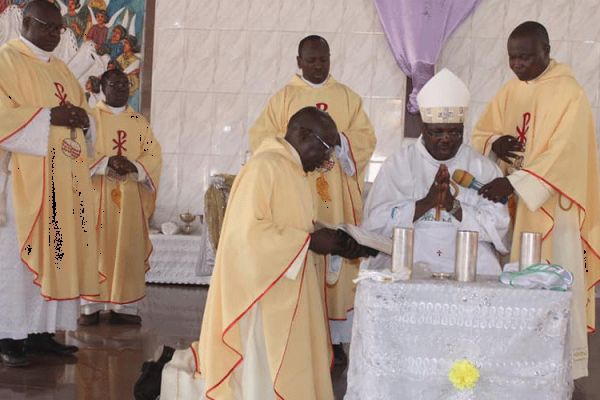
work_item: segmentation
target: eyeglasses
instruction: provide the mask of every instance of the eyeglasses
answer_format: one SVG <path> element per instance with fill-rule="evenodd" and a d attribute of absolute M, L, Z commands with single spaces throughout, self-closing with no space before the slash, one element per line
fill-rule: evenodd
<path fill-rule="evenodd" d="M 59 31 L 61 34 L 65 32 L 66 32 L 67 27 L 63 24 L 52 24 L 45 21 L 39 19 L 33 16 L 29 17 L 33 19 L 39 23 L 43 26 L 42 30 L 46 33 L 50 33 Z"/>
<path fill-rule="evenodd" d="M 129 88 L 131 86 L 129 81 L 112 82 L 110 81 L 106 83 L 106 85 L 112 88 L 122 89 Z"/>
<path fill-rule="evenodd" d="M 315 133 L 311 131 L 312 135 L 318 139 L 322 144 L 325 147 L 326 151 L 325 151 L 328 155 L 333 153 L 334 149 L 334 147 L 330 145 L 327 144 L 320 136 Z"/>

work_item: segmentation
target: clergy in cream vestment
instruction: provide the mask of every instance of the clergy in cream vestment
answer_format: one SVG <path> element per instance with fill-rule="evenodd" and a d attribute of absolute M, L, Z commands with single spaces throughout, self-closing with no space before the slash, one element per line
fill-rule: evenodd
<path fill-rule="evenodd" d="M 254 152 L 266 137 L 283 136 L 290 117 L 297 111 L 306 106 L 315 106 L 330 114 L 334 120 L 340 132 L 339 145 L 336 149 L 336 164 L 328 171 L 312 174 L 310 178 L 314 200 L 317 205 L 317 219 L 333 225 L 344 223 L 358 225 L 361 221 L 363 200 L 362 195 L 366 168 L 375 147 L 376 140 L 373 128 L 363 108 L 360 96 L 328 74 L 329 70 L 329 48 L 325 39 L 315 36 L 310 36 L 302 41 L 299 50 L 298 63 L 304 75 L 295 75 L 287 85 L 273 96 L 250 130 L 250 145 Z M 352 281 L 357 276 L 359 260 L 350 260 L 333 257 L 316 257 L 322 272 L 329 320 L 346 320 L 348 311 L 353 308 L 355 286 Z M 350 326 L 332 322 L 332 343 L 350 342 Z"/>
<path fill-rule="evenodd" d="M 423 132 L 416 142 L 405 147 L 385 161 L 374 183 L 365 206 L 363 227 L 391 238 L 394 227 L 414 227 L 414 261 L 426 263 L 433 272 L 453 273 L 454 264 L 456 230 L 478 231 L 479 235 L 477 274 L 499 275 L 501 270 L 497 252 L 508 253 L 506 238 L 509 225 L 508 207 L 483 198 L 473 189 L 454 186 L 447 189 L 454 200 L 447 199 L 447 206 L 439 211 L 434 207 L 420 206 L 435 188 L 443 169 L 448 186 L 449 178 L 456 169 L 468 171 L 480 181 L 486 182 L 502 175 L 499 168 L 487 158 L 478 153 L 469 146 L 461 143 L 463 124 L 469 101 L 469 93 L 463 82 L 448 70 L 444 69 L 434 76 L 423 88 L 417 98 L 423 123 Z M 390 258 L 381 254 L 371 262 L 370 268 L 389 268 Z"/>
<path fill-rule="evenodd" d="M 162 375 L 161 400 L 209 399 L 230 400 L 333 400 L 330 374 L 331 356 L 328 345 L 327 322 L 321 297 L 322 284 L 313 261 L 314 253 L 331 252 L 333 248 L 321 247 L 320 234 L 336 233 L 326 228 L 313 232 L 315 214 L 307 171 L 314 169 L 324 161 L 324 144 L 331 144 L 338 134 L 335 125 L 329 116 L 313 107 L 306 107 L 292 117 L 286 138 L 274 137 L 266 138 L 236 178 L 232 188 L 223 224 L 199 339 L 188 351 L 176 351 L 172 361 L 166 365 Z"/>
<path fill-rule="evenodd" d="M 46 2 L 32 2 L 25 8 L 22 31 L 24 36 L 0 47 L 0 102 L 1 194 L 5 203 L 5 225 L 0 228 L 1 257 L 0 270 L 0 338 L 22 339 L 29 333 L 53 332 L 57 329 L 75 329 L 78 298 L 83 295 L 95 296 L 99 293 L 98 283 L 101 278 L 97 270 L 97 259 L 94 202 L 88 165 L 88 147 L 81 127 L 87 125 L 85 96 L 77 80 L 64 64 L 49 53 L 58 44 L 61 19 L 59 11 Z M 52 31 L 42 27 L 34 18 L 57 22 L 46 22 Z M 62 302 L 52 300 L 74 300 Z"/>
<path fill-rule="evenodd" d="M 120 71 L 107 71 L 102 77 L 102 86 L 107 102 L 100 102 L 94 110 L 97 132 L 95 147 L 95 159 L 91 167 L 97 204 L 96 225 L 98 232 L 99 270 L 107 279 L 100 285 L 101 291 L 100 296 L 88 300 L 119 305 L 135 303 L 145 296 L 145 273 L 149 267 L 149 259 L 152 248 L 148 231 L 148 220 L 154 210 L 161 165 L 161 154 L 160 147 L 147 120 L 127 106 L 129 82 L 126 75 Z M 116 159 L 125 159 L 134 167 L 120 175 L 111 170 L 112 162 Z M 86 315 L 96 312 L 101 308 L 88 306 L 83 308 Z M 126 308 L 116 307 L 118 311 L 128 311 L 135 314 L 137 310 L 132 307 Z"/>
<path fill-rule="evenodd" d="M 502 87 L 489 104 L 477 124 L 472 137 L 473 146 L 482 152 L 496 158 L 495 148 L 504 157 L 498 146 L 504 142 L 523 152 L 515 154 L 513 165 L 499 162 L 508 175 L 482 191 L 492 190 L 498 184 L 514 191 L 517 199 L 511 260 L 518 260 L 520 248 L 519 243 L 520 233 L 525 231 L 542 233 L 542 260 L 561 265 L 574 274 L 571 332 L 571 345 L 573 353 L 573 378 L 587 375 L 588 352 L 586 326 L 593 332 L 595 325 L 595 303 L 594 286 L 600 278 L 600 192 L 595 127 L 591 108 L 584 90 L 577 82 L 568 66 L 550 59 L 547 33 L 544 27 L 534 22 L 526 22 L 514 30 L 509 39 L 509 54 L 511 67 L 517 76 Z M 499 192 L 489 192 L 491 196 L 505 195 Z M 518 57 L 527 57 L 530 61 L 524 62 Z"/>

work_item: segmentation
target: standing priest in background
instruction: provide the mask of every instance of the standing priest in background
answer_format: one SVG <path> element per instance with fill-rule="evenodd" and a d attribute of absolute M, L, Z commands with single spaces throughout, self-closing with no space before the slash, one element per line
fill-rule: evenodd
<path fill-rule="evenodd" d="M 386 160 L 377 177 L 366 202 L 363 227 L 391 238 L 394 227 L 414 227 L 415 237 L 414 261 L 427 263 L 433 272 L 453 273 L 456 234 L 457 230 L 477 231 L 479 235 L 477 274 L 498 275 L 502 272 L 497 253 L 509 253 L 506 239 L 510 222 L 507 206 L 492 202 L 479 195 L 475 189 L 451 187 L 451 176 L 458 169 L 469 172 L 479 181 L 488 182 L 502 175 L 500 169 L 489 159 L 463 143 L 464 118 L 468 109 L 470 94 L 464 83 L 449 70 L 443 69 L 428 81 L 418 94 L 417 98 L 423 123 L 420 136 L 415 143 L 404 147 Z M 388 256 L 380 255 L 371 261 L 370 268 L 386 268 L 391 261 Z"/>
<path fill-rule="evenodd" d="M 83 129 L 89 127 L 86 98 L 80 84 L 65 64 L 50 54 L 58 44 L 65 28 L 59 10 L 46 0 L 29 2 L 24 9 L 21 37 L 9 42 L 0 48 L 0 102 L 1 194 L 6 203 L 5 225 L 0 228 L 0 351 L 2 362 L 7 366 L 21 366 L 28 363 L 23 347 L 24 341 L 27 352 L 47 352 L 67 356 L 78 350 L 75 346 L 66 346 L 53 340 L 52 334 L 57 330 L 76 330 L 80 295 L 98 296 L 98 281 L 94 201 L 89 173 L 86 140 Z"/>
<path fill-rule="evenodd" d="M 340 133 L 333 143 L 337 162 L 328 169 L 321 169 L 318 173 L 311 175 L 311 188 L 317 208 L 317 219 L 329 224 L 347 223 L 356 225 L 360 224 L 362 212 L 362 195 L 365 170 L 374 150 L 376 141 L 372 125 L 362 107 L 362 99 L 346 86 L 338 82 L 329 74 L 330 64 L 330 50 L 326 40 L 318 36 L 308 36 L 299 43 L 297 62 L 303 75 L 295 75 L 289 83 L 272 97 L 264 110 L 250 130 L 250 146 L 254 152 L 265 138 L 284 135 L 290 117 L 305 106 L 314 106 L 330 114 L 335 122 Z M 337 364 L 343 364 L 347 361 L 341 343 L 349 343 L 351 334 L 351 312 L 353 308 L 355 287 L 352 281 L 358 274 L 359 260 L 350 260 L 337 257 L 322 256 L 317 258 L 324 282 L 324 294 L 328 316 L 331 321 L 331 334 Z"/>
<path fill-rule="evenodd" d="M 594 286 L 600 277 L 600 191 L 595 130 L 591 107 L 583 89 L 576 81 L 569 67 L 551 59 L 548 33 L 542 25 L 536 22 L 528 21 L 515 28 L 508 39 L 509 64 L 516 76 L 499 91 L 488 106 L 478 123 L 472 137 L 472 144 L 482 152 L 500 160 L 508 176 L 496 179 L 482 188 L 479 192 L 494 202 L 515 192 L 517 200 L 511 261 L 518 260 L 520 233 L 526 231 L 540 232 L 543 236 L 542 249 L 542 260 L 560 265 L 574 274 L 571 320 L 571 347 L 573 358 L 573 379 L 588 375 L 588 347 L 586 329 L 593 330 L 595 325 L 595 306 Z"/>
<path fill-rule="evenodd" d="M 101 293 L 99 297 L 85 299 L 79 323 L 83 325 L 98 324 L 101 310 L 110 310 L 110 322 L 118 324 L 141 324 L 137 304 L 145 295 L 145 273 L 149 267 L 149 259 L 152 248 L 148 230 L 148 221 L 154 209 L 161 166 L 161 149 L 147 120 L 127 105 L 130 85 L 127 74 L 117 69 L 106 71 L 101 78 L 101 86 L 106 100 L 98 104 L 94 110 L 94 115 L 97 126 L 97 137 L 95 145 L 95 161 L 90 168 L 97 201 L 97 218 L 99 262 L 99 271 L 107 278 L 100 285 Z"/>

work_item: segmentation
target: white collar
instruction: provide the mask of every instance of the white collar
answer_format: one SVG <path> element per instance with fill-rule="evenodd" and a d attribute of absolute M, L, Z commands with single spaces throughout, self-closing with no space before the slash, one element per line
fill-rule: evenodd
<path fill-rule="evenodd" d="M 106 107 L 110 110 L 112 114 L 117 115 L 121 114 L 125 110 L 127 106 L 115 107 L 109 106 L 109 105 L 105 103 Z"/>
<path fill-rule="evenodd" d="M 51 52 L 46 51 L 38 47 L 34 44 L 25 38 L 21 35 L 19 35 L 19 39 L 31 50 L 36 57 L 37 58 L 42 61 L 47 62 L 49 61 L 51 54 Z"/>
<path fill-rule="evenodd" d="M 320 88 L 325 85 L 329 77 L 326 78 L 322 83 L 318 84 L 311 82 L 306 79 L 300 74 L 297 75 L 307 84 L 312 88 Z"/>

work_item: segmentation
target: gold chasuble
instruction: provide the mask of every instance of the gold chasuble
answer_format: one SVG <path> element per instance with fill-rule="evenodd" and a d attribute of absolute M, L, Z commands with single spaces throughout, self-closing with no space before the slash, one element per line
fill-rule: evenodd
<path fill-rule="evenodd" d="M 331 400 L 333 396 L 330 374 L 331 356 L 328 345 L 326 322 L 320 293 L 321 287 L 308 246 L 313 226 L 314 213 L 309 182 L 303 170 L 298 154 L 290 144 L 281 138 L 267 138 L 237 177 L 232 188 L 225 216 L 202 324 L 199 344 L 192 347 L 198 356 L 196 365 L 205 382 L 206 397 L 210 399 L 231 400 L 242 398 L 256 382 L 256 378 L 243 378 L 249 375 L 267 377 L 252 391 L 264 393 L 260 398 L 311 400 Z"/>
<path fill-rule="evenodd" d="M 568 66 L 551 60 L 548 69 L 534 81 L 524 82 L 514 79 L 508 82 L 499 92 L 489 105 L 477 125 L 472 137 L 472 145 L 487 155 L 495 137 L 507 134 L 517 137 L 525 146 L 521 170 L 512 173 L 509 177 L 518 194 L 521 189 L 521 182 L 541 182 L 553 192 L 547 200 L 533 211 L 527 205 L 523 198 L 518 200 L 516 212 L 511 260 L 518 260 L 520 232 L 527 231 L 541 232 L 543 236 L 542 259 L 554 263 L 568 245 L 557 236 L 558 223 L 566 217 L 556 214 L 574 215 L 573 229 L 581 241 L 583 260 L 565 261 L 564 268 L 571 270 L 573 265 L 582 264 L 585 270 L 585 288 L 587 292 L 587 323 L 590 330 L 594 329 L 595 306 L 594 286 L 600 277 L 600 192 L 595 131 L 591 107 L 583 89 L 576 81 Z M 507 165 L 501 161 L 501 165 L 506 171 Z M 577 271 L 571 271 L 577 280 Z"/>
<path fill-rule="evenodd" d="M 108 278 L 100 285 L 101 291 L 100 296 L 88 300 L 123 304 L 140 300 L 145 294 L 145 281 L 144 276 L 149 267 L 149 259 L 152 249 L 148 231 L 148 221 L 154 210 L 161 167 L 161 149 L 146 119 L 128 106 L 123 112 L 116 116 L 102 101 L 93 111 L 97 126 L 97 136 L 95 146 L 95 159 L 92 167 L 115 155 L 125 156 L 130 162 L 135 162 L 143 168 L 146 178 L 141 183 L 138 174 L 129 174 L 125 180 L 119 181 L 103 175 L 94 175 L 92 179 L 97 202 L 97 219 L 99 262 L 99 271 Z"/>
<path fill-rule="evenodd" d="M 356 172 L 353 177 L 345 174 L 338 160 L 332 169 L 324 173 L 315 172 L 309 175 L 314 200 L 317 206 L 317 220 L 336 225 L 343 223 L 359 225 L 361 221 L 363 204 L 362 194 L 365 170 L 375 148 L 376 138 L 372 125 L 362 108 L 361 97 L 346 86 L 338 82 L 331 76 L 319 87 L 312 87 L 296 74 L 287 85 L 272 97 L 264 110 L 250 130 L 250 145 L 254 152 L 265 137 L 284 136 L 290 117 L 306 106 L 314 106 L 330 114 L 337 126 L 338 131 L 346 137 L 350 146 L 349 151 Z M 316 256 L 325 289 L 327 311 L 330 319 L 339 320 L 346 319 L 347 312 L 353 309 L 355 286 L 352 281 L 358 274 L 359 260 L 344 260 L 338 275 L 332 274 L 326 279 L 330 257 Z"/>
<path fill-rule="evenodd" d="M 41 287 L 41 294 L 47 299 L 73 299 L 85 295 L 94 296 L 98 294 L 98 281 L 96 239 L 94 211 L 94 201 L 89 174 L 86 143 L 81 129 L 73 130 L 77 137 L 71 139 L 70 128 L 50 126 L 47 157 L 41 157 L 17 153 L 12 154 L 10 169 L 12 173 L 12 192 L 21 260 L 32 271 L 34 283 Z M 39 60 L 21 40 L 13 40 L 0 47 L 0 144 L 19 133 L 43 108 L 51 108 L 68 102 L 79 107 L 87 108 L 85 96 L 78 82 L 64 63 L 52 57 L 46 62 Z"/>

